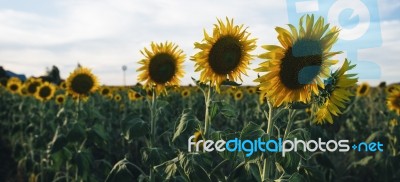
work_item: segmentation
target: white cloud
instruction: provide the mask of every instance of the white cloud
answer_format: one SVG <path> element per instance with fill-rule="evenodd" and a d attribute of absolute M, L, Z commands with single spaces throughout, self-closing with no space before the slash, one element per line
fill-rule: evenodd
<path fill-rule="evenodd" d="M 183 80 L 185 84 L 192 83 L 190 77 L 198 78 L 199 73 L 193 73 L 194 63 L 188 59 L 197 51 L 193 49 L 193 43 L 203 39 L 203 29 L 210 33 L 217 18 L 235 18 L 235 23 L 245 24 L 252 36 L 258 38 L 257 45 L 272 44 L 277 44 L 275 26 L 285 26 L 288 21 L 285 1 L 258 1 L 254 0 L 244 1 L 195 1 L 179 0 L 175 1 L 155 0 L 144 1 L 116 0 L 95 1 L 91 0 L 70 0 L 68 1 L 58 1 L 50 7 L 57 10 L 56 15 L 52 14 L 30 12 L 13 9 L 0 9 L 0 64 L 7 69 L 29 75 L 39 75 L 43 74 L 45 67 L 58 66 L 63 77 L 67 76 L 73 69 L 78 62 L 93 69 L 103 83 L 117 85 L 122 83 L 122 65 L 128 65 L 127 81 L 130 85 L 136 83 L 137 74 L 135 70 L 140 66 L 136 62 L 142 58 L 139 50 L 148 47 L 151 41 L 161 42 L 168 40 L 177 43 L 187 55 L 187 61 L 185 65 L 186 74 Z M 382 47 L 381 51 L 395 52 L 397 48 L 391 42 L 396 43 L 398 30 L 391 25 L 382 25 L 382 31 L 385 37 L 384 46 L 391 45 L 387 47 Z M 249 77 L 243 76 L 244 84 L 256 84 L 252 81 L 257 77 L 257 73 L 249 70 Z M 250 66 L 252 69 L 257 67 L 261 60 L 255 59 Z M 259 47 L 252 54 L 258 54 L 264 51 Z M 395 60 L 386 54 L 387 59 Z M 392 73 L 384 75 L 393 77 Z M 370 55 L 376 57 L 375 53 Z"/>

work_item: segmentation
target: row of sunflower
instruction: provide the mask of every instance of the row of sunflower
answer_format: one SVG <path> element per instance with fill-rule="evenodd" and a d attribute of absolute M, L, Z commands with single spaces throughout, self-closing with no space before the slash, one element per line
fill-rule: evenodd
<path fill-rule="evenodd" d="M 381 88 L 374 89 L 363 83 L 356 89 L 357 75 L 349 72 L 356 66 L 345 58 L 341 67 L 331 71 L 332 67 L 339 62 L 334 56 L 342 53 L 331 51 L 340 30 L 325 23 L 323 18 L 316 19 L 311 15 L 302 17 L 297 28 L 289 23 L 288 28 L 276 27 L 280 45 L 264 45 L 265 52 L 257 57 L 266 60 L 255 70 L 261 74 L 255 81 L 259 83 L 256 87 L 244 87 L 237 83 L 247 73 L 249 62 L 256 57 L 250 54 L 256 47 L 256 41 L 243 25 L 235 25 L 232 19 L 219 20 L 210 35 L 204 30 L 204 40 L 194 43 L 194 48 L 199 51 L 190 58 L 195 63 L 195 71 L 201 72 L 199 80 L 193 79 L 195 86 L 179 87 L 179 83 L 184 74 L 182 65 L 187 55 L 175 44 L 170 42 L 150 43 L 150 47 L 140 51 L 144 57 L 140 62 L 138 81 L 144 86 L 122 87 L 101 86 L 95 75 L 88 68 L 78 67 L 58 86 L 33 78 L 23 83 L 15 78 L 8 79 L 6 93 L 2 87 L 0 119 L 2 139 L 10 142 L 15 167 L 10 172 L 24 180 L 39 181 L 154 181 L 268 181 L 272 180 L 287 181 L 317 181 L 382 179 L 382 175 L 368 171 L 372 166 L 384 166 L 380 172 L 384 173 L 387 181 L 398 179 L 399 146 L 397 140 L 400 134 L 397 122 L 400 114 L 400 88 L 396 85 L 385 86 L 387 91 Z M 284 157 L 271 153 L 257 152 L 248 158 L 243 151 L 233 152 L 188 152 L 188 138 L 195 134 L 195 143 L 204 140 L 228 140 L 236 138 L 254 140 L 261 139 L 265 141 L 276 138 L 291 140 L 295 138 L 306 140 L 322 138 L 349 139 L 355 143 L 367 140 L 384 140 L 385 152 L 361 154 L 351 152 L 343 154 L 331 153 L 312 153 L 301 150 L 289 153 Z M 37 100 L 27 97 L 18 95 L 33 95 Z M 344 157 L 350 160 L 338 160 Z M 54 105 L 53 98 L 58 105 Z"/>

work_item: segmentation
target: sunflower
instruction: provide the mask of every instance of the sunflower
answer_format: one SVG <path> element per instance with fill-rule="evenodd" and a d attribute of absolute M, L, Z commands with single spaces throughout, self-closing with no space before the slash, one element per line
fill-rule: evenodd
<path fill-rule="evenodd" d="M 66 81 L 67 89 L 67 91 L 75 97 L 78 98 L 84 98 L 88 96 L 89 94 L 94 92 L 98 89 L 99 85 L 97 78 L 91 71 L 90 69 L 82 67 L 77 67 L 69 76 Z"/>
<path fill-rule="evenodd" d="M 65 81 L 61 81 L 63 82 L 60 82 L 59 86 L 60 88 L 65 90 L 66 88 L 67 90 L 67 86 Z"/>
<path fill-rule="evenodd" d="M 203 136 L 201 132 L 200 131 L 196 131 L 194 134 L 194 136 L 193 141 L 196 145 L 195 144 L 196 147 L 193 148 L 194 151 L 197 151 L 196 148 L 197 147 L 197 142 L 200 142 L 198 141 L 203 140 Z M 199 146 L 199 148 L 198 152 L 199 151 L 203 150 L 203 144 L 200 143 Z"/>
<path fill-rule="evenodd" d="M 398 89 L 394 90 L 388 95 L 387 100 L 387 106 L 389 110 L 394 111 L 399 115 L 400 115 L 400 90 L 396 90 Z"/>
<path fill-rule="evenodd" d="M 259 98 L 259 102 L 261 106 L 262 105 L 268 101 L 267 98 L 267 94 L 264 90 L 263 92 L 260 92 Z"/>
<path fill-rule="evenodd" d="M 338 60 L 332 60 L 331 57 L 342 52 L 329 52 L 333 45 L 338 40 L 339 29 L 335 27 L 329 28 L 329 24 L 325 24 L 321 16 L 314 24 L 314 16 L 307 15 L 304 28 L 303 23 L 304 15 L 300 20 L 298 31 L 293 25 L 289 24 L 290 31 L 280 27 L 275 28 L 278 34 L 278 39 L 282 46 L 272 45 L 261 46 L 268 51 L 258 56 L 260 58 L 268 60 L 260 64 L 260 67 L 255 70 L 258 72 L 267 72 L 266 74 L 256 79 L 255 82 L 260 82 L 259 86 L 261 91 L 266 91 L 268 97 L 272 102 L 273 106 L 278 107 L 284 103 L 299 102 L 308 103 L 311 99 L 312 93 L 319 94 L 318 86 L 322 88 L 324 87 L 323 79 L 329 77 L 330 66 L 336 64 Z"/>
<path fill-rule="evenodd" d="M 387 85 L 386 89 L 385 89 L 387 94 L 389 94 L 393 92 L 395 90 L 400 90 L 400 85 L 392 84 L 388 86 Z"/>
<path fill-rule="evenodd" d="M 332 115 L 337 116 L 342 113 L 341 110 L 345 108 L 345 102 L 350 101 L 350 96 L 354 96 L 350 90 L 350 88 L 354 86 L 357 82 L 358 78 L 355 78 L 356 74 L 344 74 L 349 70 L 353 69 L 356 65 L 351 65 L 349 61 L 346 59 L 341 68 L 334 72 L 329 79 L 327 79 L 325 88 L 322 90 L 318 100 L 323 104 L 317 108 L 315 122 L 321 124 L 326 121 L 332 124 L 333 120 Z"/>
<path fill-rule="evenodd" d="M 182 50 L 178 48 L 178 46 L 170 42 L 168 42 L 157 44 L 152 42 L 150 51 L 146 48 L 142 51 L 140 51 L 145 58 L 138 62 L 143 65 L 136 71 L 141 71 L 141 73 L 138 77 L 139 82 L 145 81 L 144 87 L 147 89 L 155 87 L 157 95 L 158 94 L 165 91 L 165 86 L 178 86 L 180 82 L 180 78 L 182 78 L 184 74 L 184 70 L 182 69 L 182 65 L 186 56 L 184 55 Z"/>
<path fill-rule="evenodd" d="M 116 94 L 114 95 L 114 99 L 116 102 L 120 102 L 122 99 L 121 95 L 120 94 Z"/>
<path fill-rule="evenodd" d="M 35 95 L 36 92 L 38 87 L 42 84 L 42 80 L 39 78 L 31 78 L 25 83 L 26 87 L 27 93 L 31 95 Z"/>
<path fill-rule="evenodd" d="M 127 94 L 130 101 L 134 101 L 142 98 L 142 96 L 138 93 L 132 90 L 129 90 Z"/>
<path fill-rule="evenodd" d="M 37 89 L 37 93 L 36 91 L 35 96 L 38 100 L 43 101 L 47 101 L 51 99 L 54 95 L 55 91 L 55 87 L 54 85 L 49 83 L 50 82 L 44 82 L 44 83 L 40 85 Z"/>
<path fill-rule="evenodd" d="M 241 100 L 243 97 L 243 92 L 241 90 L 237 90 L 234 94 L 234 99 L 237 101 Z"/>
<path fill-rule="evenodd" d="M 255 87 L 249 87 L 248 86 L 247 91 L 251 96 L 251 94 L 255 94 L 257 90 L 257 88 Z"/>
<path fill-rule="evenodd" d="M 15 94 L 19 94 L 21 93 L 22 83 L 20 79 L 15 77 L 10 78 L 7 82 L 7 88 L 11 93 Z"/>
<path fill-rule="evenodd" d="M 55 101 L 57 105 L 61 105 L 65 102 L 66 96 L 62 94 L 60 94 L 55 97 Z"/>
<path fill-rule="evenodd" d="M 186 98 L 190 96 L 190 90 L 189 89 L 185 89 L 181 92 L 181 96 L 184 98 Z"/>
<path fill-rule="evenodd" d="M 358 87 L 356 93 L 357 91 L 357 96 L 365 96 L 369 93 L 370 89 L 370 88 L 369 84 L 364 82 L 365 83 L 363 83 Z"/>
<path fill-rule="evenodd" d="M 108 87 L 104 86 L 99 89 L 100 94 L 107 97 L 108 96 L 113 93 L 112 92 L 112 90 Z"/>
<path fill-rule="evenodd" d="M 206 83 L 210 82 L 211 85 L 215 85 L 218 92 L 220 91 L 219 88 L 222 82 L 229 78 L 229 80 L 234 81 L 238 80 L 242 81 L 241 74 L 247 75 L 246 72 L 249 62 L 254 58 L 248 53 L 256 48 L 256 39 L 249 39 L 250 33 L 247 32 L 243 25 L 233 25 L 233 19 L 229 20 L 227 17 L 225 25 L 222 20 L 218 19 L 218 25 L 216 24 L 214 28 L 212 37 L 210 37 L 204 29 L 204 38 L 202 42 L 196 42 L 194 45 L 196 49 L 200 49 L 200 52 L 196 53 L 191 59 L 196 62 L 196 71 L 201 71 L 200 80 L 201 82 Z"/>

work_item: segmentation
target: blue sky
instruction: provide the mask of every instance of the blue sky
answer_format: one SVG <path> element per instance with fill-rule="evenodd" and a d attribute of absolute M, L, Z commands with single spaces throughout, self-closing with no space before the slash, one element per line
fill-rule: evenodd
<path fill-rule="evenodd" d="M 61 76 L 65 78 L 74 69 L 78 62 L 83 65 L 92 69 L 103 84 L 122 85 L 122 65 L 127 65 L 127 84 L 136 84 L 137 74 L 136 69 L 140 66 L 136 63 L 143 58 L 139 51 L 149 45 L 151 41 L 158 42 L 171 41 L 179 45 L 188 56 L 184 66 L 186 74 L 182 80 L 183 84 L 191 83 L 190 77 L 198 78 L 199 73 L 194 73 L 194 62 L 188 58 L 197 52 L 193 47 L 193 43 L 203 39 L 203 28 L 210 33 L 217 18 L 234 18 L 235 23 L 246 25 L 247 29 L 257 41 L 258 48 L 252 54 L 256 55 L 262 53 L 261 45 L 278 43 L 274 27 L 279 26 L 285 26 L 289 21 L 288 7 L 291 1 L 273 1 L 249 0 L 245 1 L 229 0 L 216 1 L 208 0 L 199 1 L 177 0 L 149 0 L 145 1 L 133 0 L 61 0 L 57 1 L 43 0 L 18 0 L 10 1 L 0 0 L 0 65 L 9 70 L 29 76 L 38 76 L 44 74 L 46 68 L 55 65 L 60 68 Z M 378 46 L 374 45 L 375 37 L 367 37 L 367 42 L 361 43 L 369 48 L 358 49 L 350 53 L 346 52 L 336 58 L 342 60 L 346 57 L 373 62 L 373 67 L 361 66 L 359 71 L 364 75 L 380 69 L 380 75 L 372 78 L 365 77 L 359 81 L 367 81 L 375 85 L 382 80 L 390 82 L 400 81 L 400 61 L 397 55 L 400 51 L 400 13 L 400 1 L 394 0 L 364 0 L 371 2 L 377 2 L 378 22 L 374 22 L 380 29 L 381 42 Z M 352 30 L 353 24 L 359 23 L 349 11 L 346 16 L 351 16 L 349 23 L 342 27 L 343 32 L 349 37 L 358 35 L 357 30 Z M 256 72 L 249 70 L 249 76 L 243 76 L 244 84 L 256 84 L 252 81 L 258 76 Z M 313 0 L 319 10 L 324 9 L 330 3 L 323 3 Z M 262 60 L 257 58 L 249 65 L 252 69 L 257 67 Z M 362 12 L 363 7 L 356 4 L 354 12 Z M 302 6 L 307 9 L 313 6 Z M 352 31 L 346 31 L 347 27 Z"/>

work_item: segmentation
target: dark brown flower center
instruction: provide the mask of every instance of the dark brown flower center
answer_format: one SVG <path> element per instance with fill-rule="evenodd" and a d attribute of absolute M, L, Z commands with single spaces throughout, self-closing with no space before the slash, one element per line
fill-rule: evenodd
<path fill-rule="evenodd" d="M 359 91 L 360 94 L 364 94 L 367 90 L 367 86 L 365 85 L 361 85 L 361 87 Z"/>
<path fill-rule="evenodd" d="M 151 58 L 149 66 L 149 74 L 151 79 L 158 84 L 164 84 L 171 80 L 174 76 L 175 75 L 176 67 L 174 59 L 170 54 L 164 53 L 158 53 L 160 54 L 156 54 L 153 58 Z"/>
<path fill-rule="evenodd" d="M 92 77 L 90 75 L 84 74 L 78 74 L 72 79 L 71 84 L 71 89 L 75 92 L 79 94 L 86 95 L 88 94 L 94 85 L 94 81 Z"/>
<path fill-rule="evenodd" d="M 230 36 L 225 36 L 220 38 L 219 38 L 212 47 L 209 53 L 208 59 L 211 69 L 217 74 L 221 75 L 225 75 L 230 73 L 236 69 L 239 65 L 242 57 L 242 48 L 241 44 L 237 38 Z"/>
<path fill-rule="evenodd" d="M 27 89 L 28 93 L 33 94 L 37 91 L 37 87 L 41 84 L 38 82 L 33 82 L 29 84 Z"/>
<path fill-rule="evenodd" d="M 51 92 L 51 89 L 47 86 L 43 86 L 45 87 L 41 87 L 39 91 L 39 95 L 40 97 L 45 99 L 50 96 Z"/>
<path fill-rule="evenodd" d="M 312 83 L 315 78 L 317 77 L 320 72 L 322 63 L 322 56 L 323 50 L 320 41 L 312 40 L 299 40 L 294 43 L 293 47 L 289 47 L 283 58 L 280 66 L 281 70 L 279 75 L 283 85 L 292 90 L 300 89 L 306 85 Z"/>
<path fill-rule="evenodd" d="M 12 84 L 10 87 L 11 90 L 14 91 L 18 90 L 19 86 L 15 84 Z"/>

